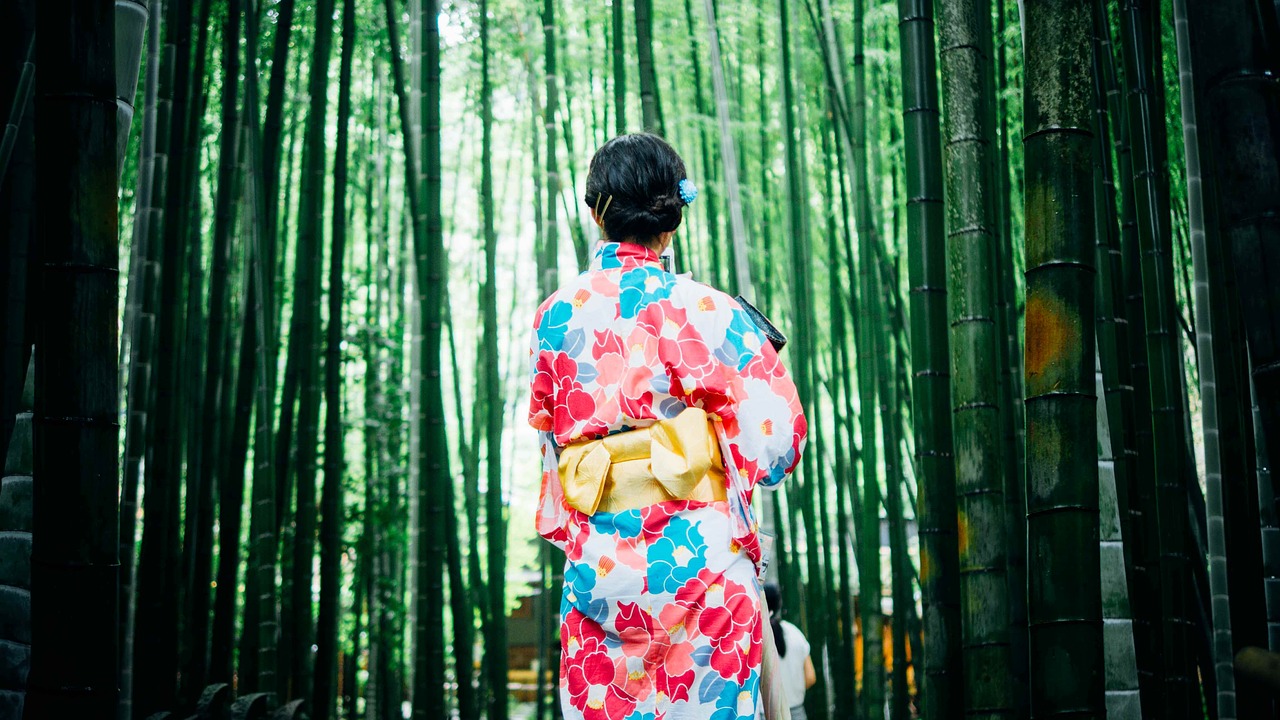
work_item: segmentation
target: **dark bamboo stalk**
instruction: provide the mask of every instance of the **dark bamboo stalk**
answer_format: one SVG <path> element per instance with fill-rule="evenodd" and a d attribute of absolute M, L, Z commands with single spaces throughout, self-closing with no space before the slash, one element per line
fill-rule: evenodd
<path fill-rule="evenodd" d="M 653 0 L 634 0 L 634 14 L 636 30 L 636 48 L 642 117 L 642 124 L 645 131 L 662 135 L 666 134 L 660 97 L 653 47 Z"/>
<path fill-rule="evenodd" d="M 111 717 L 117 712 L 119 668 L 118 563 L 118 346 L 117 141 L 114 3 L 101 0 L 92 3 L 48 2 L 37 5 L 37 78 L 35 107 L 41 129 L 36 138 L 36 194 L 40 206 L 42 258 L 39 304 L 44 320 L 38 327 L 35 373 L 33 542 L 32 549 L 31 671 L 25 711 L 28 718 Z"/>
<path fill-rule="evenodd" d="M 422 128 L 420 157 L 422 181 L 414 226 L 414 252 L 418 283 L 418 300 L 422 308 L 423 344 L 423 373 L 420 457 L 410 459 L 421 467 L 417 491 L 419 507 L 417 532 L 419 550 L 415 594 L 416 611 L 413 710 L 415 720 L 443 717 L 445 708 L 443 618 L 443 518 L 443 495 L 437 483 L 449 478 L 449 449 L 445 425 L 441 365 L 441 336 L 443 309 L 448 300 L 441 206 L 441 110 L 439 8 L 437 0 L 424 0 L 420 22 L 423 83 L 420 110 Z"/>
<path fill-rule="evenodd" d="M 236 159 L 239 152 L 239 114 L 237 104 L 239 94 L 241 7 L 240 0 L 228 0 L 223 27 L 221 109 L 222 136 L 220 141 L 209 292 L 206 352 L 204 358 L 202 407 L 210 419 L 220 416 L 219 395 L 225 381 L 222 374 L 227 326 L 226 322 L 232 230 L 235 222 L 233 199 L 236 194 Z M 195 565 L 187 586 L 186 625 L 186 659 L 182 672 L 182 704 L 192 706 L 206 683 L 209 668 L 210 582 L 211 557 L 198 548 L 212 548 L 212 521 L 215 483 L 220 489 L 222 526 L 238 528 L 242 508 L 236 499 L 230 478 L 216 476 L 220 442 L 230 429 L 215 421 L 208 424 L 200 439 L 199 465 L 187 469 L 197 490 L 193 498 L 188 490 L 187 512 L 198 517 L 201 522 L 187 526 L 197 532 Z M 238 532 L 228 538 L 238 543 Z M 236 518 L 228 523 L 228 515 Z"/>
<path fill-rule="evenodd" d="M 1159 38 L 1154 31 L 1159 12 L 1148 0 L 1130 0 L 1122 5 L 1121 20 L 1126 86 L 1128 90 L 1128 121 L 1132 150 L 1143 315 L 1146 327 L 1145 343 L 1153 429 L 1153 464 L 1156 486 L 1162 637 L 1161 659 L 1169 713 L 1192 713 L 1197 694 L 1188 635 L 1190 617 L 1185 590 L 1189 581 L 1189 558 L 1185 555 L 1186 515 L 1185 437 L 1183 432 L 1180 348 L 1177 332 L 1169 205 L 1169 182 L 1163 100 L 1162 64 Z"/>
<path fill-rule="evenodd" d="M 1270 79 L 1275 68 L 1274 48 L 1269 46 L 1261 24 L 1256 22 L 1255 4 L 1232 0 L 1203 7 L 1193 3 L 1188 6 L 1191 54 L 1196 70 L 1197 105 L 1204 108 L 1203 122 L 1211 188 L 1216 189 L 1218 215 L 1215 229 L 1229 247 L 1248 342 L 1262 434 L 1267 456 L 1277 457 L 1277 442 L 1280 438 L 1280 417 L 1275 398 L 1280 397 L 1274 339 L 1274 310 L 1280 303 L 1275 284 L 1266 280 L 1276 266 L 1271 249 L 1280 233 L 1275 211 L 1280 207 L 1280 195 L 1274 180 L 1280 173 L 1276 157 L 1276 114 L 1280 97 Z"/>
<path fill-rule="evenodd" d="M 143 458 L 147 447 L 149 411 L 152 407 L 152 378 L 156 360 L 155 347 L 157 297 L 163 198 L 167 170 L 169 121 L 172 87 L 172 53 L 161 53 L 163 1 L 151 0 L 148 7 L 150 28 L 148 41 L 147 96 L 141 151 L 145 156 L 136 202 L 134 243 L 142 245 L 137 254 L 139 267 L 131 280 L 130 293 L 137 298 L 130 338 L 124 472 L 120 497 L 120 588 L 118 609 L 120 613 L 121 699 L 118 717 L 122 720 L 132 720 L 133 632 L 137 560 L 137 530 L 138 486 L 142 479 Z"/>
<path fill-rule="evenodd" d="M 266 200 L 266 216 L 263 221 L 263 226 L 269 237 L 268 247 L 273 253 L 265 260 L 267 267 L 275 268 L 275 248 L 279 235 L 282 231 L 279 220 L 280 211 L 278 203 L 280 167 L 284 145 L 282 141 L 285 81 L 287 76 L 287 65 L 295 11 L 295 0 L 281 0 L 276 7 L 278 13 L 275 25 L 271 63 L 272 73 L 269 81 L 266 111 L 262 129 L 264 154 L 263 175 L 263 195 Z"/>
<path fill-rule="evenodd" d="M 877 720 L 883 716 L 884 688 L 880 560 L 880 515 L 881 497 L 875 412 L 879 390 L 878 369 L 875 361 L 877 337 L 882 332 L 879 317 L 883 310 L 883 295 L 880 290 L 875 255 L 880 239 L 873 217 L 868 165 L 867 102 L 865 56 L 866 13 L 864 0 L 855 0 L 853 33 L 854 91 L 850 103 L 850 125 L 852 137 L 851 179 L 855 210 L 854 214 L 858 240 L 857 295 L 861 309 L 850 308 L 857 319 L 855 325 L 856 367 L 858 388 L 862 484 L 859 526 L 860 545 L 859 580 L 860 612 L 863 643 L 863 679 L 858 712 L 861 720 Z"/>
<path fill-rule="evenodd" d="M 613 82 L 613 99 L 615 119 L 615 134 L 619 135 L 627 132 L 626 113 L 626 92 L 625 27 L 623 17 L 623 0 L 610 0 L 611 12 L 611 27 Z"/>
<path fill-rule="evenodd" d="M 498 349 L 497 306 L 497 240 L 494 212 L 493 179 L 493 128 L 490 27 L 487 0 L 479 0 L 479 19 L 481 51 L 481 203 L 485 277 L 481 297 L 483 328 L 485 411 L 486 482 L 485 489 L 486 510 L 489 607 L 485 659 L 489 675 L 488 718 L 492 720 L 506 720 L 509 712 L 507 685 L 508 665 L 506 615 L 506 527 L 501 485 L 502 469 L 502 428 L 504 420 L 502 383 L 499 373 L 501 362 Z M 458 542 L 455 538 L 445 542 Z"/>
<path fill-rule="evenodd" d="M 347 238 L 347 211 L 349 128 L 352 111 L 351 89 L 354 46 L 357 38 L 355 0 L 344 0 L 341 27 L 342 47 L 340 60 L 331 238 L 328 284 L 328 310 L 325 343 L 325 431 L 324 478 L 321 495 L 320 546 L 320 598 L 317 618 L 315 675 L 312 714 L 316 720 L 327 720 L 337 716 L 336 701 L 338 674 L 342 538 L 344 519 L 342 479 L 345 473 L 342 385 L 343 375 L 342 343 L 344 335 L 344 266 Z"/>
<path fill-rule="evenodd" d="M 190 0 L 175 0 L 170 6 L 165 25 L 172 37 L 173 67 L 173 93 L 169 127 L 168 164 L 164 195 L 165 201 L 159 295 L 157 306 L 155 421 L 149 444 L 154 449 L 146 464 L 143 533 L 138 568 L 136 614 L 146 622 L 134 624 L 134 715 L 144 717 L 173 707 L 176 696 L 178 649 L 180 543 L 179 464 L 181 453 L 178 396 L 180 301 L 183 273 L 181 265 L 184 242 L 182 191 L 187 162 L 187 115 L 190 111 L 190 78 L 192 7 Z"/>
<path fill-rule="evenodd" d="M 960 604 L 956 523 L 956 492 L 950 411 L 950 379 L 943 204 L 943 178 L 933 11 L 933 0 L 899 0 L 899 10 L 906 165 L 907 221 L 912 346 L 917 349 L 912 355 L 915 467 L 918 487 L 917 514 L 919 529 L 924 640 L 923 657 L 918 659 L 924 718 L 938 719 L 950 716 L 962 696 L 960 656 Z"/>
<path fill-rule="evenodd" d="M 1009 621 L 1013 595 L 1007 590 L 1009 547 L 1005 501 L 1006 475 L 1000 387 L 1002 338 L 999 334 L 996 265 L 998 230 L 992 199 L 996 194 L 991 171 L 995 150 L 991 57 L 991 5 L 989 0 L 943 2 L 939 22 L 944 101 L 947 109 L 945 157 L 947 168 L 947 268 L 949 316 L 951 323 L 951 383 L 958 509 L 962 644 L 965 661 L 964 705 L 968 713 L 1013 713 L 1016 693 Z"/>
<path fill-rule="evenodd" d="M 326 144 L 328 69 L 332 46 L 334 0 L 323 0 L 316 6 L 314 48 L 308 79 L 309 106 L 304 136 L 298 234 L 298 284 L 306 291 L 295 296 L 294 316 L 297 335 L 290 334 L 290 354 L 299 354 L 299 401 L 295 447 L 297 459 L 295 467 L 296 509 L 293 540 L 290 627 L 282 648 L 289 653 L 290 667 L 288 679 L 282 683 L 285 698 L 310 697 L 313 677 L 312 652 L 314 629 L 312 610 L 312 572 L 316 541 L 316 479 L 321 387 L 320 348 L 320 278 L 323 256 L 323 192 L 326 170 Z"/>
<path fill-rule="evenodd" d="M 1028 80 L 1024 102 L 1027 191 L 1025 196 L 1027 305 L 1025 367 L 1027 430 L 1027 495 L 1031 690 L 1031 711 L 1034 717 L 1103 717 L 1103 694 L 1096 428 L 1096 398 L 1094 393 L 1093 162 L 1090 93 L 1077 90 L 1090 87 L 1092 8 L 1087 0 L 1064 2 L 1029 0 L 1025 5 L 1025 67 Z M 1064 660 L 1049 663 L 1050 654 Z"/>

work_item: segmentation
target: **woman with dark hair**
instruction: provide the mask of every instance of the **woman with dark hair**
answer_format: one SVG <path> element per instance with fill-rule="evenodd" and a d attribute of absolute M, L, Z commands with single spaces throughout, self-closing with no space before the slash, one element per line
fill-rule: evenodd
<path fill-rule="evenodd" d="M 756 569 L 762 555 L 749 499 L 755 485 L 776 486 L 795 467 L 805 442 L 806 424 L 794 385 L 773 348 L 739 304 L 722 292 L 665 270 L 660 261 L 696 192 L 676 151 L 655 135 L 636 134 L 617 137 L 600 148 L 591 161 L 584 200 L 603 233 L 589 269 L 545 300 L 535 314 L 531 353 L 531 424 L 540 434 L 545 465 L 536 527 L 542 536 L 566 552 L 561 637 L 561 700 L 565 717 L 611 720 L 755 720 L 762 654 L 759 586 Z"/>
<path fill-rule="evenodd" d="M 779 671 L 783 693 L 790 708 L 791 720 L 806 720 L 807 716 L 803 704 L 807 689 L 816 684 L 816 672 L 810 654 L 810 645 L 803 633 L 796 625 L 781 619 L 782 599 L 778 586 L 772 582 L 764 585 L 764 592 L 771 613 L 771 629 L 779 657 Z"/>

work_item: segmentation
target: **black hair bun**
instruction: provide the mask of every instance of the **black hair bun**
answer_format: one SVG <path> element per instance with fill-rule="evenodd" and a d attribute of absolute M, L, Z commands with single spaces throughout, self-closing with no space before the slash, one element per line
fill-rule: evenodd
<path fill-rule="evenodd" d="M 592 159 L 587 181 L 585 202 L 603 216 L 604 231 L 609 240 L 622 241 L 648 242 L 658 235 L 676 230 L 682 221 L 684 202 L 678 191 L 680 181 L 686 177 L 685 164 L 670 145 L 656 135 L 639 133 L 619 136 L 603 145 Z"/>
<path fill-rule="evenodd" d="M 604 226 L 607 236 L 612 240 L 622 240 L 633 239 L 644 243 L 660 234 L 676 230 L 682 221 L 683 202 L 677 197 L 671 196 L 650 199 L 646 202 L 638 201 L 633 197 L 621 196 L 615 194 L 604 217 Z"/>
<path fill-rule="evenodd" d="M 664 229 L 658 230 L 659 233 L 666 232 L 676 229 L 681 222 L 683 208 L 685 204 L 678 195 L 670 195 L 655 198 L 648 209 L 654 220 L 655 227 L 669 226 Z"/>

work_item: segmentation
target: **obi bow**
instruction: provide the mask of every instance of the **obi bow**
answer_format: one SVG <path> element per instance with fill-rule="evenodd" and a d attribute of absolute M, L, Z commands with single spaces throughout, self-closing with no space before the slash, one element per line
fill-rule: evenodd
<path fill-rule="evenodd" d="M 676 499 L 710 502 L 726 499 L 724 471 L 718 440 L 705 412 L 701 408 L 689 407 L 674 418 L 659 421 L 650 426 L 568 445 L 559 454 L 559 473 L 566 501 L 572 507 L 588 515 L 598 512 L 618 512 Z"/>

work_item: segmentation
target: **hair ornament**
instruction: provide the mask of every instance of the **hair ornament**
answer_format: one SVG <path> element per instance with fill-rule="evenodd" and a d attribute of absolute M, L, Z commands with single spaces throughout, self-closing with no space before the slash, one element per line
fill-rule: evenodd
<path fill-rule="evenodd" d="M 698 197 L 698 189 L 694 183 L 687 178 L 681 180 L 678 186 L 679 194 L 685 205 L 691 204 Z"/>
<path fill-rule="evenodd" d="M 604 205 L 603 211 L 600 207 L 600 201 L 603 196 L 598 194 L 594 208 L 597 219 L 597 224 L 601 227 L 603 227 L 603 220 L 604 216 L 612 202 L 613 195 L 609 195 Z"/>

